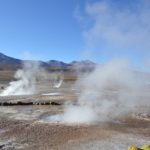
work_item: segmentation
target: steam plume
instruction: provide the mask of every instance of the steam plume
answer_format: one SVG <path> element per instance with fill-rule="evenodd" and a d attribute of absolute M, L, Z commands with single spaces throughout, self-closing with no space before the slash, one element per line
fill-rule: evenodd
<path fill-rule="evenodd" d="M 34 94 L 36 90 L 36 84 L 37 80 L 41 78 L 42 77 L 44 77 L 44 70 L 40 68 L 40 66 L 39 62 L 31 61 L 25 61 L 23 64 L 23 69 L 19 69 L 15 74 L 14 78 L 17 80 L 15 81 L 10 82 L 9 86 L 3 91 L 2 92 L 0 95 L 0 96 L 15 95 L 23 95 Z"/>
<path fill-rule="evenodd" d="M 70 105 L 66 106 L 64 114 L 63 114 L 60 119 L 57 115 L 55 119 L 56 120 L 69 123 L 89 123 L 93 122 L 106 121 L 118 117 L 127 113 L 134 112 L 138 111 L 138 108 L 142 105 L 140 104 L 146 105 L 150 105 L 150 101 L 144 97 L 147 84 L 147 80 L 142 77 L 142 75 L 135 72 L 130 69 L 127 62 L 121 61 L 111 61 L 102 66 L 98 66 L 94 71 L 85 78 L 79 79 L 77 84 L 81 89 L 81 93 L 77 102 L 77 105 Z M 54 119 L 54 117 L 50 119 Z"/>
<path fill-rule="evenodd" d="M 62 86 L 63 80 L 61 79 L 57 80 L 54 80 L 54 83 L 53 88 L 60 88 Z"/>
<path fill-rule="evenodd" d="M 85 41 L 85 48 L 89 51 L 85 52 L 91 55 L 91 51 L 98 56 L 97 54 L 103 55 L 102 59 L 106 60 L 111 59 L 114 57 L 124 58 L 127 56 L 128 60 L 132 59 L 131 62 L 139 64 L 138 69 L 142 69 L 145 60 L 149 54 L 149 50 L 150 46 L 149 42 L 150 38 L 149 34 L 150 28 L 150 20 L 148 19 L 150 15 L 150 8 L 149 10 L 150 2 L 147 0 L 140 0 L 132 1 L 129 5 L 125 5 L 125 4 L 119 1 L 115 2 L 112 0 L 103 0 L 99 1 L 90 2 L 86 5 L 85 10 L 80 17 L 79 11 L 76 16 L 79 20 L 84 23 L 85 28 L 83 34 Z M 66 106 L 65 111 L 61 118 L 57 117 L 58 120 L 64 121 L 70 123 L 83 123 L 87 122 L 89 123 L 93 122 L 110 120 L 130 112 L 137 112 L 142 105 L 150 106 L 150 104 L 148 88 L 148 84 L 150 77 L 146 78 L 144 73 L 133 71 L 131 66 L 127 62 L 121 61 L 111 61 L 103 65 L 99 66 L 91 73 L 85 77 L 78 80 L 77 85 L 81 89 L 81 93 L 78 100 L 76 106 L 72 105 Z"/>

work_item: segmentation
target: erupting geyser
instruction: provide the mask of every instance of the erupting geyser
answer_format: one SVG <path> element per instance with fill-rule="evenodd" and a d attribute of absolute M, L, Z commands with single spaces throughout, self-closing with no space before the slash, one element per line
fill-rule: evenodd
<path fill-rule="evenodd" d="M 60 88 L 63 82 L 62 78 L 61 80 L 57 81 L 56 80 L 56 84 L 55 82 L 53 88 Z"/>
<path fill-rule="evenodd" d="M 38 62 L 34 61 L 30 61 L 28 62 L 28 61 L 23 63 L 23 68 L 18 70 L 15 74 L 14 78 L 17 80 L 10 82 L 8 87 L 1 92 L 3 93 L 0 93 L 0 96 L 17 95 L 25 95 L 34 94 L 36 90 L 36 83 L 39 78 L 44 77 L 43 74 L 44 76 L 44 71 L 41 67 L 40 69 L 40 64 Z"/>
<path fill-rule="evenodd" d="M 122 61 L 111 61 L 102 66 L 98 66 L 95 70 L 84 78 L 78 80 L 77 83 L 79 89 L 80 87 L 81 92 L 77 101 L 77 106 L 71 105 L 66 105 L 63 114 L 61 114 L 49 117 L 49 120 L 67 123 L 91 123 L 95 122 L 111 120 L 122 115 L 124 115 L 130 112 L 137 112 L 139 107 L 143 104 L 148 105 L 150 104 L 150 100 L 143 98 L 141 101 L 141 98 L 144 94 L 146 86 L 146 79 L 143 78 L 142 75 L 138 75 L 130 68 L 126 62 Z"/>

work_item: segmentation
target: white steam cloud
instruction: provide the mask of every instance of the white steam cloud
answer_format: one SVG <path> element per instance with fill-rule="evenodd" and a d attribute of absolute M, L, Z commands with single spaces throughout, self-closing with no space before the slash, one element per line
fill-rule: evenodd
<path fill-rule="evenodd" d="M 118 47 L 123 49 L 125 48 L 129 48 L 135 50 L 142 50 L 142 51 L 150 48 L 150 42 L 149 44 L 150 38 L 149 34 L 150 30 L 150 1 L 148 0 L 139 0 L 131 1 L 131 2 L 127 4 L 120 1 L 106 0 L 102 0 L 100 1 L 86 4 L 85 13 L 87 17 L 91 19 L 91 25 L 88 29 L 84 31 L 84 36 L 88 44 L 92 44 L 94 46 L 99 45 L 110 45 L 109 49 Z"/>
<path fill-rule="evenodd" d="M 150 105 L 150 100 L 146 98 L 146 94 L 146 90 L 148 87 L 148 81 L 142 73 L 138 73 L 131 70 L 127 62 L 114 60 L 103 65 L 99 66 L 90 74 L 85 78 L 79 79 L 77 83 L 78 87 L 81 89 L 81 93 L 77 101 L 77 105 L 66 105 L 64 114 L 53 116 L 49 118 L 52 120 L 59 121 L 67 123 L 90 123 L 95 122 L 112 120 L 113 119 L 132 112 L 138 112 L 139 108 L 143 105 L 148 106 Z"/>
<path fill-rule="evenodd" d="M 57 89 L 61 87 L 63 83 L 63 79 L 61 79 L 58 75 L 57 78 L 56 77 L 53 81 L 53 88 L 56 88 Z"/>
<path fill-rule="evenodd" d="M 141 99 L 138 99 L 143 95 L 146 84 L 146 81 L 142 80 L 141 75 L 139 79 L 139 77 L 135 72 L 131 71 L 126 62 L 122 61 L 112 61 L 102 66 L 97 67 L 95 71 L 89 75 L 85 79 L 79 80 L 78 84 L 82 87 L 82 91 L 80 96 L 78 100 L 79 107 L 82 107 L 80 108 L 87 106 L 87 108 L 95 114 L 95 118 L 92 118 L 91 119 L 92 122 L 95 119 L 95 121 L 101 121 L 117 117 L 120 115 L 133 111 L 134 112 L 137 110 L 141 103 Z M 146 104 L 148 103 L 150 104 L 147 100 L 142 99 L 142 102 Z M 83 110 L 82 115 L 85 114 Z"/>
<path fill-rule="evenodd" d="M 15 74 L 14 79 L 15 77 L 15 81 L 10 82 L 8 87 L 6 87 L 6 89 L 0 93 L 0 96 L 17 95 L 25 95 L 34 94 L 36 91 L 36 84 L 39 79 L 45 77 L 45 71 L 40 67 L 40 63 L 35 61 L 25 61 L 23 64 L 23 69 L 19 69 Z"/>
<path fill-rule="evenodd" d="M 100 56 L 100 58 L 107 60 L 110 58 L 113 59 L 113 56 L 121 58 L 127 59 L 131 58 L 133 63 L 135 59 L 138 60 L 139 67 L 143 66 L 143 62 L 149 53 L 150 47 L 150 18 L 150 0 L 138 0 L 132 1 L 128 3 L 123 1 L 105 0 L 101 0 L 99 1 L 91 1 L 86 5 L 84 13 L 80 16 L 80 10 L 79 6 L 75 11 L 75 16 L 79 19 L 80 23 L 84 23 L 84 31 L 83 33 L 86 45 L 86 50 L 85 54 L 92 55 L 91 51 L 92 52 L 97 55 L 98 54 L 105 54 L 108 56 Z M 134 70 L 127 62 L 123 61 L 117 61 L 115 60 L 96 67 L 94 71 L 86 77 L 79 79 L 77 82 L 78 87 L 81 91 L 79 98 L 76 105 L 67 105 L 63 114 L 50 117 L 50 120 L 60 121 L 70 123 L 87 123 L 110 120 L 126 114 L 132 112 L 138 112 L 141 105 L 150 106 L 149 93 L 149 87 L 150 75 L 149 74 L 133 71 Z"/>

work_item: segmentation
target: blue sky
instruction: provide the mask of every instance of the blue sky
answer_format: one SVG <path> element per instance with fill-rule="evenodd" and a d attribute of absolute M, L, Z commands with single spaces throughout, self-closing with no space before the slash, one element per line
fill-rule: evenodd
<path fill-rule="evenodd" d="M 81 4 L 80 0 L 76 1 L 77 0 L 1 0 L 0 3 L 0 51 L 8 55 L 19 58 L 23 56 L 25 52 L 30 52 L 33 57 L 46 60 L 51 59 L 57 59 L 67 61 L 69 61 L 80 58 L 82 46 L 81 28 L 78 22 L 74 16 L 74 10 L 77 5 Z"/>
<path fill-rule="evenodd" d="M 73 60 L 90 59 L 96 62 L 101 63 L 111 59 L 126 59 L 138 66 L 141 66 L 146 63 L 150 64 L 149 60 L 150 38 L 149 34 L 150 32 L 150 0 L 0 0 L 0 52 L 13 57 L 19 58 L 23 58 L 25 53 L 30 53 L 33 58 L 43 60 L 55 59 L 64 61 L 65 62 L 69 62 Z"/>

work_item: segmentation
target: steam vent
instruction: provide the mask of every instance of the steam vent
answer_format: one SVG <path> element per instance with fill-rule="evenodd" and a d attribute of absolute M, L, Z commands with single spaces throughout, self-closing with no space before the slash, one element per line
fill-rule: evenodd
<path fill-rule="evenodd" d="M 0 0 L 0 150 L 150 150 L 150 0 Z"/>

